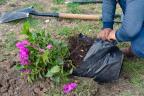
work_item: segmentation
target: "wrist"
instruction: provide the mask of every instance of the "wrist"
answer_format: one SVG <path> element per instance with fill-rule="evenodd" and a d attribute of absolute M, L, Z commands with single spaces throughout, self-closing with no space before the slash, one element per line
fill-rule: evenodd
<path fill-rule="evenodd" d="M 114 22 L 103 22 L 103 29 L 108 28 L 113 29 L 113 26 Z"/>

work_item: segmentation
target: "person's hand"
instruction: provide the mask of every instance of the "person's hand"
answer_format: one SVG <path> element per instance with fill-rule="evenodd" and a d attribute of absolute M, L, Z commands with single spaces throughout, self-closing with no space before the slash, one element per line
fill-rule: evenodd
<path fill-rule="evenodd" d="M 109 35 L 112 30 L 113 29 L 107 28 L 103 29 L 98 35 L 97 38 L 99 38 L 103 40 L 107 40 L 107 39 Z"/>
<path fill-rule="evenodd" d="M 114 30 L 112 30 L 109 34 L 107 38 L 106 39 L 106 40 L 111 41 L 116 40 L 115 33 L 116 35 L 116 31 Z"/>

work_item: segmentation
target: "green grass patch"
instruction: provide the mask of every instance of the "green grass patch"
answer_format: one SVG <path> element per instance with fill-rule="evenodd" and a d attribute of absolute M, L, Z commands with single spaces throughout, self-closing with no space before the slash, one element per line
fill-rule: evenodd
<path fill-rule="evenodd" d="M 6 0 L 0 0 L 0 5 L 4 4 L 5 2 L 6 4 Z"/>
<path fill-rule="evenodd" d="M 98 90 L 97 83 L 91 79 L 87 78 L 84 78 L 78 77 L 76 81 L 77 81 L 77 80 L 81 82 L 77 83 L 78 85 L 76 89 L 71 92 L 67 94 L 64 94 L 63 91 L 62 87 L 63 89 L 63 84 L 60 85 L 62 86 L 56 85 L 51 85 L 51 86 L 46 93 L 47 94 L 43 96 L 96 96 L 97 90 Z"/>
<path fill-rule="evenodd" d="M 72 32 L 72 28 L 68 27 L 61 27 L 63 28 L 59 28 L 57 32 L 58 32 L 58 35 L 65 36 L 65 37 L 70 36 L 71 32 Z"/>
<path fill-rule="evenodd" d="M 80 13 L 79 4 L 77 4 L 69 3 L 67 6 L 68 10 L 67 8 L 68 12 L 73 13 Z"/>
<path fill-rule="evenodd" d="M 36 28 L 43 22 L 39 19 L 34 18 L 30 17 L 25 20 L 29 22 L 31 27 Z"/>
<path fill-rule="evenodd" d="M 144 88 L 144 77 L 143 79 L 144 75 L 143 72 L 144 74 L 144 59 L 133 59 L 132 61 L 127 59 L 128 60 L 125 60 L 123 68 L 124 70 L 124 72 L 128 73 L 130 76 L 130 82 L 136 86 L 140 88 Z"/>
<path fill-rule="evenodd" d="M 64 2 L 64 0 L 53 0 L 53 3 L 58 4 L 63 4 Z"/>
<path fill-rule="evenodd" d="M 44 11 L 44 5 L 40 3 L 30 3 L 32 4 L 27 4 L 25 7 L 33 6 L 34 8 L 40 11 Z"/>
<path fill-rule="evenodd" d="M 99 29 L 95 24 L 91 23 L 89 23 L 85 22 L 85 23 L 78 24 L 78 26 L 74 27 L 74 30 L 79 33 L 83 33 L 89 36 L 92 36 L 92 38 L 94 34 L 97 34 L 95 33 L 100 31 L 100 27 Z M 99 24 L 99 26 L 100 26 L 100 25 Z"/>
<path fill-rule="evenodd" d="M 135 96 L 131 94 L 133 93 L 129 92 L 125 91 L 127 92 L 123 92 L 119 95 L 122 96 Z"/>
<path fill-rule="evenodd" d="M 54 12 L 59 12 L 60 9 L 57 7 L 53 7 L 50 9 Z"/>
<path fill-rule="evenodd" d="M 16 34 L 13 32 L 6 34 L 5 45 L 4 43 L 5 48 L 4 46 L 5 49 L 3 50 L 7 51 L 11 51 L 15 49 L 16 47 L 15 46 L 17 39 L 16 38 Z"/>

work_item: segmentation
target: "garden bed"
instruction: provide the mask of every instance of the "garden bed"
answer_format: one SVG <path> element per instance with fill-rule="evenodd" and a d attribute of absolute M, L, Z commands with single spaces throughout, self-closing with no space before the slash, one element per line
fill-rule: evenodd
<path fill-rule="evenodd" d="M 27 82 L 27 80 L 23 78 L 20 78 L 19 73 L 19 71 L 16 71 L 14 67 L 14 66 L 16 62 L 5 61 L 3 62 L 2 62 L 4 66 L 0 66 L 0 96 L 42 96 L 47 92 L 47 88 L 49 88 L 51 84 L 51 82 L 48 78 L 42 79 L 40 79 L 32 83 Z M 91 45 L 93 41 L 92 38 L 88 37 L 84 38 L 86 39 L 82 39 L 78 36 L 80 35 L 75 35 L 77 36 L 73 36 L 69 37 L 70 55 L 71 53 L 70 57 L 72 61 L 76 66 L 80 64 L 83 58 L 87 52 Z"/>

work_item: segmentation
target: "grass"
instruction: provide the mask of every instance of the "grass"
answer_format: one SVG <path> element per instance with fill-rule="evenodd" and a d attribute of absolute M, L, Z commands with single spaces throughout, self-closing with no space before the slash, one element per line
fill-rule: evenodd
<path fill-rule="evenodd" d="M 131 94 L 133 93 L 129 92 L 126 92 L 128 91 L 121 93 L 120 96 L 131 96 L 135 96 Z"/>
<path fill-rule="evenodd" d="M 13 32 L 6 34 L 5 44 L 4 49 L 5 47 L 5 51 L 11 51 L 15 49 L 16 47 L 15 46 L 17 39 L 16 38 L 16 34 Z"/>
<path fill-rule="evenodd" d="M 60 9 L 57 7 L 53 7 L 50 9 L 54 12 L 59 12 Z"/>
<path fill-rule="evenodd" d="M 69 3 L 68 5 L 67 3 L 68 12 L 73 13 L 77 14 L 75 13 L 81 13 L 79 8 L 79 4 L 77 4 Z"/>
<path fill-rule="evenodd" d="M 36 28 L 43 22 L 39 19 L 31 17 L 27 18 L 26 21 L 28 21 L 30 23 L 31 27 Z"/>
<path fill-rule="evenodd" d="M 144 89 L 144 73 L 143 75 L 144 71 L 144 62 L 143 64 L 144 60 L 144 59 L 133 59 L 132 61 L 130 60 L 125 60 L 123 70 L 124 68 L 124 72 L 128 73 L 130 77 L 130 83 L 131 83 L 135 86 L 139 88 L 140 90 L 143 89 Z"/>
<path fill-rule="evenodd" d="M 94 95 L 98 93 L 97 87 L 97 83 L 92 80 L 93 79 L 83 78 L 78 78 L 76 79 L 81 82 L 78 83 L 78 86 L 73 92 L 66 95 L 64 94 L 63 93 L 62 87 L 64 86 L 60 85 L 62 86 L 51 85 L 51 86 L 48 91 L 47 91 L 45 96 L 96 96 Z"/>
<path fill-rule="evenodd" d="M 59 4 L 63 4 L 64 2 L 64 0 L 53 0 L 53 3 Z"/>
<path fill-rule="evenodd" d="M 13 53 L 15 51 L 16 47 L 15 46 L 17 39 L 16 38 L 16 34 L 13 32 L 12 32 L 5 34 L 4 38 L 5 37 L 4 39 L 3 37 L 3 41 L 4 42 L 0 41 L 1 44 L 0 45 L 0 62 L 1 62 L 10 58 L 11 53 Z M 11 59 L 13 59 L 12 57 Z"/>
<path fill-rule="evenodd" d="M 4 4 L 5 2 L 6 4 L 6 0 L 0 0 L 0 5 Z"/>
<path fill-rule="evenodd" d="M 44 5 L 40 3 L 35 3 L 37 2 L 33 3 L 27 4 L 24 6 L 26 7 L 32 6 L 39 11 L 44 11 Z"/>
<path fill-rule="evenodd" d="M 58 28 L 58 35 L 65 36 L 66 37 L 70 35 L 72 31 L 72 28 L 68 27 L 61 27 L 63 28 Z"/>

